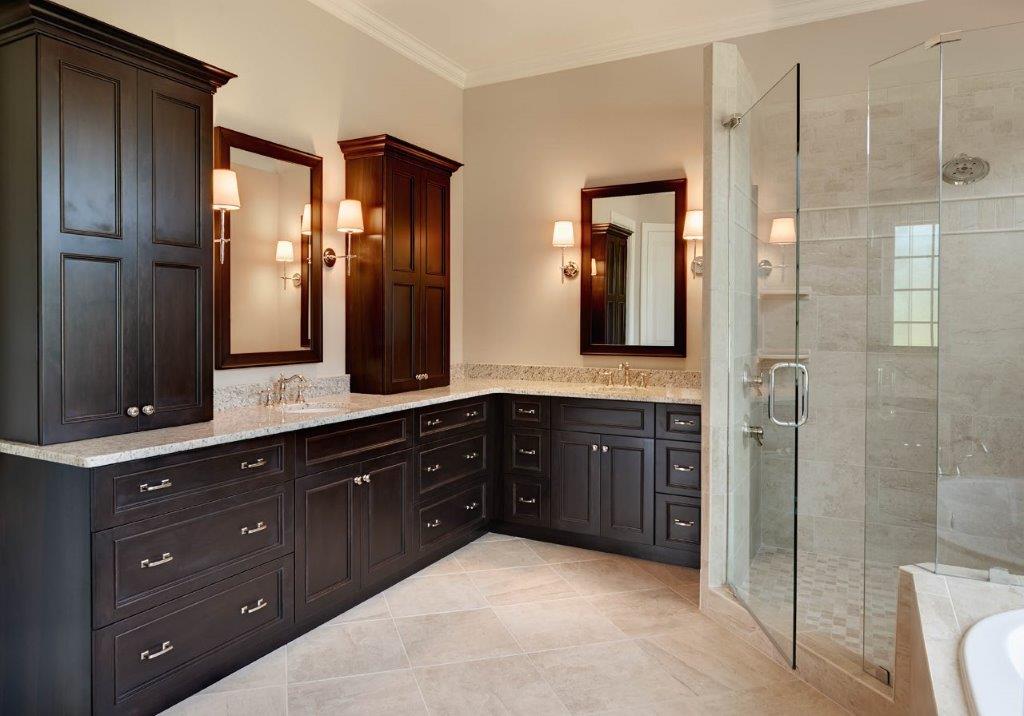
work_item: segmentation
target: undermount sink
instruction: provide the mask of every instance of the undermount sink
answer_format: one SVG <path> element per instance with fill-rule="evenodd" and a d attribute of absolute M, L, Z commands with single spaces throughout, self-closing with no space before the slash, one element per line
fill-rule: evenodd
<path fill-rule="evenodd" d="M 278 406 L 278 410 L 285 413 L 294 414 L 314 414 L 336 412 L 342 409 L 338 406 L 306 404 L 290 404 Z"/>

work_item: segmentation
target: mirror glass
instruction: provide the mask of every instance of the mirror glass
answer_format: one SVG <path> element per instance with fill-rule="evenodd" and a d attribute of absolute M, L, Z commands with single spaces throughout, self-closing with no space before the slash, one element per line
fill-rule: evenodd
<path fill-rule="evenodd" d="M 583 278 L 584 324 L 581 328 L 583 351 L 628 355 L 634 352 L 642 354 L 682 355 L 682 323 L 683 261 L 678 260 L 684 250 L 678 217 L 683 206 L 677 199 L 677 190 L 629 191 L 627 187 L 607 187 L 617 193 L 602 196 L 602 189 L 584 190 L 584 203 L 589 203 L 589 227 L 584 207 Z"/>

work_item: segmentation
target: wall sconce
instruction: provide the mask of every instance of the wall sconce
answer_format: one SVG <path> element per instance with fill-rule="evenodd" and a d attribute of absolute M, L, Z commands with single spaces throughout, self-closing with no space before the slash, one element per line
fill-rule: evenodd
<path fill-rule="evenodd" d="M 278 240 L 276 248 L 276 261 L 285 264 L 294 262 L 294 248 L 292 242 L 287 240 Z M 287 289 L 287 283 L 290 279 L 295 287 L 300 287 L 302 282 L 301 274 L 296 272 L 290 277 L 286 273 L 280 277 L 284 282 L 283 288 Z"/>
<path fill-rule="evenodd" d="M 683 231 L 683 237 L 684 241 L 693 242 L 701 242 L 703 238 L 703 210 L 692 210 L 686 212 Z M 703 255 L 696 255 L 696 247 L 694 248 L 695 256 L 690 265 L 692 275 L 695 277 L 703 276 L 704 270 L 704 259 Z"/>
<path fill-rule="evenodd" d="M 552 239 L 552 246 L 562 250 L 562 262 L 561 266 L 562 282 L 563 284 L 566 278 L 571 280 L 577 277 L 580 271 L 579 266 L 573 261 L 565 262 L 565 249 L 574 247 L 575 243 L 574 234 L 574 225 L 572 221 L 568 220 L 555 221 Z"/>
<path fill-rule="evenodd" d="M 351 260 L 356 258 L 351 249 L 351 238 L 352 234 L 364 233 L 364 225 L 362 209 L 360 200 L 345 199 L 340 203 L 338 215 L 337 230 L 346 234 L 346 254 L 340 258 L 346 259 L 346 276 L 351 276 Z M 331 267 L 336 259 L 331 250 L 332 260 L 328 264 L 328 256 L 325 250 L 325 264 Z"/>
<path fill-rule="evenodd" d="M 240 209 L 239 193 L 236 173 L 229 169 L 213 169 L 213 209 L 219 212 L 220 218 L 220 225 L 219 238 L 215 239 L 214 243 L 219 245 L 219 261 L 222 266 L 225 262 L 226 244 L 231 241 L 226 236 L 226 212 Z"/>
<path fill-rule="evenodd" d="M 797 242 L 795 217 L 780 217 L 772 220 L 768 244 L 785 245 L 791 245 Z M 758 269 L 761 276 L 766 278 L 770 276 L 774 268 L 786 268 L 787 266 L 783 264 L 776 266 L 767 258 L 763 258 L 758 263 Z"/>

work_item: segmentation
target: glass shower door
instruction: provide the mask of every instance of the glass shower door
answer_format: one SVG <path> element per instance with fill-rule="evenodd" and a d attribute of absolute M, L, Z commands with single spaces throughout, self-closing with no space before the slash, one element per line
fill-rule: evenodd
<path fill-rule="evenodd" d="M 736 596 L 760 623 L 791 665 L 795 663 L 796 581 L 797 569 L 797 465 L 799 428 L 808 416 L 808 371 L 799 346 L 799 68 L 797 64 L 744 113 L 730 119 L 730 169 L 729 286 L 730 360 L 728 474 L 728 532 L 727 581 Z"/>

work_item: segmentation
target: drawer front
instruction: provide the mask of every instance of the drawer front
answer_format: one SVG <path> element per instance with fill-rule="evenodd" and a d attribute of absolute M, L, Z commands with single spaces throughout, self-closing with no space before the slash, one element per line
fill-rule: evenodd
<path fill-rule="evenodd" d="M 506 396 L 504 400 L 505 420 L 506 425 L 525 427 L 550 428 L 550 400 L 545 397 L 519 396 Z"/>
<path fill-rule="evenodd" d="M 131 462 L 97 469 L 94 478 L 93 505 L 93 528 L 99 530 L 189 507 L 236 494 L 289 481 L 294 473 L 293 436 L 285 435 Z"/>
<path fill-rule="evenodd" d="M 488 470 L 490 458 L 486 433 L 482 433 L 467 438 L 423 449 L 419 455 L 417 463 L 417 496 L 422 497 L 437 490 L 467 479 L 485 474 Z"/>
<path fill-rule="evenodd" d="M 553 399 L 551 424 L 554 429 L 568 431 L 597 432 L 597 433 L 635 437 L 654 437 L 654 424 L 655 416 L 653 404 L 647 403 L 605 400 Z"/>
<path fill-rule="evenodd" d="M 550 441 L 550 432 L 545 430 L 525 428 L 511 428 L 506 431 L 504 469 L 506 473 L 522 475 L 538 478 L 546 478 L 549 474 L 550 459 L 549 455 Z"/>
<path fill-rule="evenodd" d="M 481 482 L 467 489 L 458 492 L 451 496 L 418 508 L 418 543 L 421 550 L 428 548 L 443 541 L 447 537 L 484 523 L 488 519 L 487 498 L 487 482 Z"/>
<path fill-rule="evenodd" d="M 292 490 L 286 485 L 213 503 L 209 505 L 100 532 L 94 536 L 94 623 L 99 626 L 173 599 L 199 587 L 292 551 Z"/>
<path fill-rule="evenodd" d="M 298 433 L 298 457 L 296 467 L 298 474 L 309 474 L 358 461 L 401 451 L 413 445 L 412 426 L 413 412 L 408 411 L 381 417 L 377 417 L 311 429 Z"/>
<path fill-rule="evenodd" d="M 701 514 L 700 501 L 694 498 L 676 497 L 658 494 L 656 498 L 657 506 L 656 510 L 657 518 L 655 545 L 691 550 L 696 550 L 700 544 Z"/>
<path fill-rule="evenodd" d="M 210 673 L 229 668 L 240 660 L 257 656 L 256 643 L 288 628 L 292 621 L 292 559 L 287 557 L 236 576 L 159 608 L 145 612 L 96 632 L 94 636 L 94 664 L 95 674 L 94 705 L 96 713 L 157 711 L 193 691 Z"/>
<path fill-rule="evenodd" d="M 699 444 L 664 440 L 656 440 L 656 491 L 662 493 L 691 495 L 700 491 L 701 479 L 701 449 Z"/>
<path fill-rule="evenodd" d="M 699 440 L 701 432 L 701 409 L 699 405 L 677 405 L 657 404 L 657 437 L 670 439 Z"/>
<path fill-rule="evenodd" d="M 546 527 L 550 526 L 550 509 L 547 486 L 545 482 L 512 476 L 504 477 L 503 512 L 504 519 L 509 522 Z"/>
<path fill-rule="evenodd" d="M 462 402 L 421 409 L 417 413 L 417 433 L 420 438 L 427 439 L 436 439 L 457 431 L 486 425 L 489 417 L 489 402 L 485 397 Z"/>

